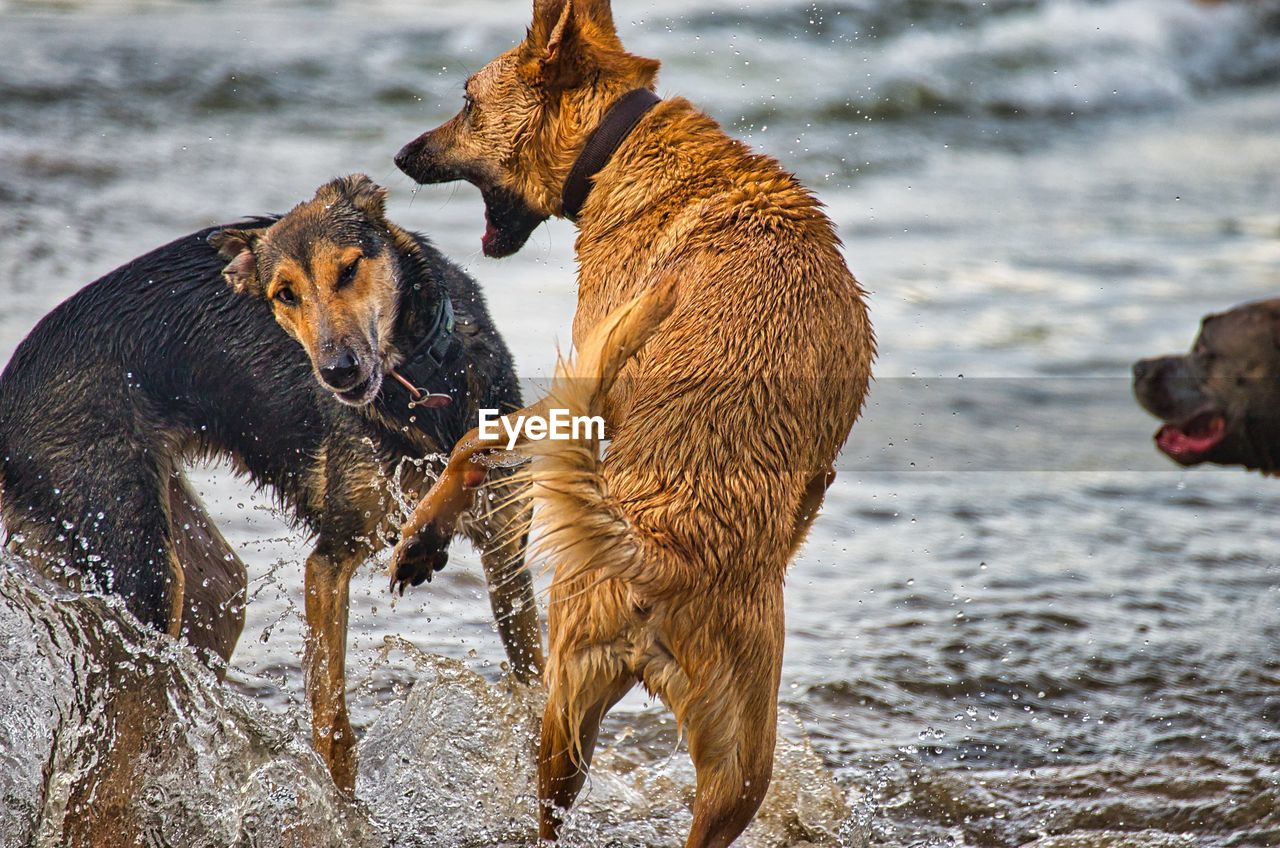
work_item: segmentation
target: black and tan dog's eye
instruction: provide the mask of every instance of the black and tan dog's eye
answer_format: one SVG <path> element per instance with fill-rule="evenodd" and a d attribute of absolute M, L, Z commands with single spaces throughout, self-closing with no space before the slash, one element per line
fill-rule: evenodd
<path fill-rule="evenodd" d="M 287 306 L 295 306 L 297 303 L 297 298 L 292 289 L 285 287 L 277 291 L 274 298 L 279 302 Z"/>
<path fill-rule="evenodd" d="M 354 282 L 360 261 L 359 256 L 343 269 L 338 278 L 337 285 L 337 289 L 345 288 Z"/>

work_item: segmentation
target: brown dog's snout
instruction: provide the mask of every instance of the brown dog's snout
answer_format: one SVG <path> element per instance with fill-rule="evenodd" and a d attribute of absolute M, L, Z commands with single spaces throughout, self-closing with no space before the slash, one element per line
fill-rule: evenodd
<path fill-rule="evenodd" d="M 394 157 L 395 164 L 403 172 L 419 184 L 427 184 L 453 181 L 461 178 L 461 174 L 455 169 L 442 164 L 440 151 L 434 139 L 434 131 L 428 131 L 404 146 Z"/>
<path fill-rule="evenodd" d="M 394 156 L 394 161 L 397 167 L 403 172 L 412 176 L 410 170 L 416 161 L 424 136 L 420 136 L 402 147 Z"/>
<path fill-rule="evenodd" d="M 354 387 L 361 380 L 360 359 L 350 348 L 342 348 L 319 366 L 320 375 L 325 384 L 330 388 L 337 391 L 343 391 Z"/>

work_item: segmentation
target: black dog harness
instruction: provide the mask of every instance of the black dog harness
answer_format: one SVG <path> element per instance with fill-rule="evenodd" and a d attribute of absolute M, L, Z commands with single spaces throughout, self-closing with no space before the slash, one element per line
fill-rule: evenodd
<path fill-rule="evenodd" d="M 605 165 L 642 118 L 662 100 L 649 89 L 634 89 L 621 97 L 612 105 L 596 129 L 592 132 L 572 168 L 562 190 L 562 210 L 565 217 L 575 221 L 593 186 L 593 178 Z"/>
<path fill-rule="evenodd" d="M 422 340 L 406 359 L 399 370 L 406 372 L 413 381 L 405 387 L 415 396 L 408 406 L 432 408 L 447 405 L 451 400 L 449 395 L 432 393 L 417 387 L 418 383 L 426 383 L 439 375 L 450 361 L 455 350 L 455 315 L 451 299 L 442 286 L 441 295 L 431 327 Z M 432 403 L 432 398 L 441 400 Z"/>
<path fill-rule="evenodd" d="M 435 436 L 443 423 L 437 415 L 424 415 L 420 411 L 441 409 L 454 405 L 466 406 L 466 397 L 453 397 L 449 389 L 458 389 L 462 370 L 459 364 L 459 354 L 463 347 L 455 332 L 456 322 L 452 300 L 441 285 L 440 295 L 430 327 L 421 340 L 397 369 L 387 372 L 398 384 L 388 382 L 383 390 L 384 409 L 398 420 L 406 420 L 430 436 Z"/>

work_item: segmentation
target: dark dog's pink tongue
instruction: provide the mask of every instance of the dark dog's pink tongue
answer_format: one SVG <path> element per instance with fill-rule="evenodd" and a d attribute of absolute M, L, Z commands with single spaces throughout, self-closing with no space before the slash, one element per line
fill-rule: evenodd
<path fill-rule="evenodd" d="M 1182 425 L 1166 424 L 1154 435 L 1157 446 L 1168 455 L 1175 458 L 1187 458 L 1205 453 L 1216 445 L 1226 436 L 1226 422 L 1224 416 L 1218 413 L 1205 413 L 1195 417 Z"/>

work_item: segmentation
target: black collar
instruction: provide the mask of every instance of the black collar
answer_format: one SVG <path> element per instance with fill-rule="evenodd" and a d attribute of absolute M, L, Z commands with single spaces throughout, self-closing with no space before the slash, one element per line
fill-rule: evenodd
<path fill-rule="evenodd" d="M 591 134 L 573 166 L 562 190 L 562 213 L 571 220 L 576 220 L 592 186 L 592 178 L 606 165 L 613 154 L 634 128 L 641 118 L 662 100 L 649 89 L 634 89 L 621 97 L 612 105 L 598 126 Z"/>

